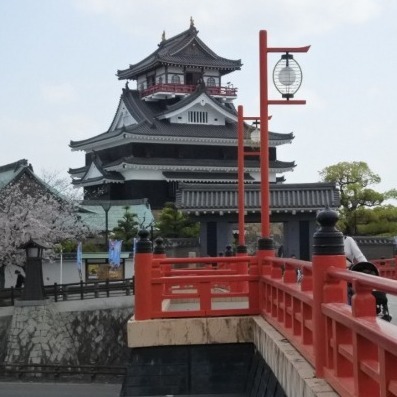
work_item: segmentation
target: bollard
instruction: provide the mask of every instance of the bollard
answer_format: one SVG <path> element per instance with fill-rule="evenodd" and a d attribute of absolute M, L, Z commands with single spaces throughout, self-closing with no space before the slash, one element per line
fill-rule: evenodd
<path fill-rule="evenodd" d="M 138 232 L 139 239 L 136 244 L 135 263 L 134 265 L 135 269 L 135 320 L 145 320 L 150 319 L 152 307 L 151 302 L 151 272 L 153 255 L 152 250 L 152 242 L 148 239 L 149 233 L 147 230 L 142 230 Z"/>
<path fill-rule="evenodd" d="M 326 317 L 322 314 L 322 303 L 339 302 L 347 302 L 347 297 L 346 284 L 342 281 L 327 281 L 326 278 L 327 269 L 332 266 L 343 269 L 346 269 L 346 261 L 344 251 L 343 234 L 335 228 L 338 218 L 338 214 L 334 211 L 327 208 L 317 215 L 317 220 L 320 225 L 319 229 L 314 235 L 313 255 L 312 262 L 313 288 L 313 335 L 316 377 L 323 377 L 326 364 L 327 350 Z"/>

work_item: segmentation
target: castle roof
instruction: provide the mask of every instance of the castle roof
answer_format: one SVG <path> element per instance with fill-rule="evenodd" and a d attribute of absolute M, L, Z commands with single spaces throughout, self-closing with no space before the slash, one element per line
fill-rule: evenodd
<path fill-rule="evenodd" d="M 199 89 L 191 95 L 177 102 L 167 105 L 162 102 L 147 102 L 140 99 L 138 91 L 124 88 L 120 100 L 124 104 L 135 121 L 134 124 L 113 129 L 87 139 L 78 141 L 70 141 L 71 150 L 84 150 L 88 151 L 95 150 L 108 145 L 122 145 L 130 141 L 158 143 L 192 143 L 215 144 L 237 146 L 237 131 L 236 123 L 232 122 L 227 123 L 223 126 L 213 125 L 181 124 L 172 124 L 163 118 L 166 114 L 186 106 L 201 95 L 205 95 L 209 102 L 222 109 L 233 118 L 237 119 L 235 108 L 230 104 L 224 104 L 219 101 L 208 96 Z M 275 146 L 285 143 L 290 143 L 294 137 L 292 132 L 286 134 L 269 132 L 269 146 Z"/>
<path fill-rule="evenodd" d="M 232 60 L 225 58 L 219 56 L 206 45 L 198 36 L 198 31 L 192 23 L 190 28 L 183 32 L 169 39 L 165 39 L 160 42 L 157 50 L 138 63 L 131 65 L 126 69 L 117 71 L 117 75 L 120 80 L 127 79 L 136 80 L 138 76 L 148 71 L 155 69 L 161 65 L 171 65 L 186 66 L 200 68 L 211 68 L 219 70 L 222 76 L 236 70 L 240 70 L 242 65 L 241 60 Z"/>

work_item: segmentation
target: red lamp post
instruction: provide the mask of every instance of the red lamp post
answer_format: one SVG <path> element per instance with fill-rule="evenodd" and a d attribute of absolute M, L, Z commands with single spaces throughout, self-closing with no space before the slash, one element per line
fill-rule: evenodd
<path fill-rule="evenodd" d="M 240 245 L 244 245 L 244 171 L 244 156 L 249 154 L 244 152 L 244 120 L 260 120 L 260 167 L 261 189 L 260 193 L 261 203 L 261 232 L 262 238 L 270 239 L 270 200 L 269 177 L 269 132 L 268 128 L 269 114 L 269 105 L 297 105 L 306 104 L 306 100 L 293 100 L 294 93 L 299 89 L 301 81 L 301 74 L 299 66 L 293 59 L 292 53 L 303 53 L 308 52 L 310 46 L 293 48 L 294 47 L 268 47 L 267 40 L 267 31 L 261 30 L 259 33 L 259 61 L 260 83 L 260 117 L 244 117 L 242 105 L 238 107 L 238 178 L 239 242 Z M 268 53 L 281 53 L 285 54 L 277 64 L 273 74 L 276 87 L 283 96 L 284 100 L 270 100 L 268 97 Z"/>

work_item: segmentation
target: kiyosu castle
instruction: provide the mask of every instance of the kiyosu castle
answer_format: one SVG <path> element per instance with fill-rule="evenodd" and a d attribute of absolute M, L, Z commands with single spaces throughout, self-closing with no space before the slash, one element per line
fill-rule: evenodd
<path fill-rule="evenodd" d="M 117 72 L 118 80 L 126 80 L 114 117 L 107 131 L 83 140 L 70 142 L 71 150 L 85 152 L 85 164 L 81 167 L 68 170 L 75 186 L 84 188 L 85 199 L 104 200 L 121 200 L 148 199 L 153 210 L 161 209 L 166 202 L 174 201 L 179 209 L 197 218 L 201 224 L 201 249 L 203 255 L 216 255 L 230 244 L 237 220 L 237 113 L 234 102 L 237 97 L 237 89 L 231 82 L 230 74 L 243 68 L 241 60 L 221 57 L 211 49 L 199 38 L 197 30 L 192 19 L 189 28 L 181 33 L 168 39 L 163 35 L 155 51 L 142 60 Z M 311 238 L 316 228 L 315 213 L 326 206 L 335 207 L 340 202 L 334 185 L 322 183 L 298 184 L 286 184 L 284 174 L 295 169 L 294 161 L 277 160 L 277 146 L 293 142 L 294 134 L 270 132 L 269 138 L 271 222 L 282 222 L 284 226 L 284 243 L 288 250 L 287 254 L 294 254 L 303 259 L 309 259 L 311 252 Z M 260 200 L 260 169 L 259 156 L 254 155 L 244 162 L 245 184 L 246 222 L 259 222 Z M 249 138 L 253 127 L 246 124 L 245 129 L 245 151 L 256 150 L 255 145 Z M 136 82 L 135 88 L 130 88 L 130 81 Z"/>

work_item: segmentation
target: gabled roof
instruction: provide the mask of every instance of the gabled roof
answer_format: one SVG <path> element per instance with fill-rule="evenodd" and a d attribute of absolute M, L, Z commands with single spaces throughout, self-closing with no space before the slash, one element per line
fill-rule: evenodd
<path fill-rule="evenodd" d="M 338 207 L 340 199 L 338 191 L 334 183 L 309 183 L 307 184 L 270 184 L 270 210 L 277 212 L 289 212 L 298 211 L 311 212 L 321 210 L 328 206 L 332 208 Z M 238 185 L 213 184 L 209 185 L 205 184 L 180 184 L 177 194 L 176 201 L 176 206 L 183 211 L 199 213 L 217 211 L 237 211 L 238 207 Z M 245 185 L 245 209 L 248 211 L 260 211 L 260 184 Z"/>
<path fill-rule="evenodd" d="M 198 31 L 192 23 L 189 29 L 169 39 L 165 39 L 158 45 L 158 49 L 141 61 L 135 64 L 130 65 L 128 69 L 117 71 L 117 75 L 120 80 L 127 79 L 136 80 L 138 76 L 161 65 L 167 64 L 194 67 L 200 67 L 211 68 L 219 70 L 221 74 L 226 74 L 236 70 L 240 70 L 242 65 L 241 60 L 231 60 L 219 56 L 208 47 L 198 36 Z"/>
<path fill-rule="evenodd" d="M 119 183 L 124 183 L 124 177 L 120 173 L 113 171 L 107 171 L 103 166 L 101 159 L 94 153 L 92 156 L 92 160 L 89 166 L 83 167 L 79 169 L 80 173 L 84 173 L 81 178 L 73 180 L 72 184 L 76 186 L 82 185 L 82 184 L 86 186 L 92 184 L 96 185 L 99 183 L 112 183 L 110 182 Z M 75 169 L 74 173 L 71 169 L 70 173 L 74 175 L 78 174 Z"/>
<path fill-rule="evenodd" d="M 69 147 L 73 150 L 84 150 L 88 152 L 113 146 L 122 145 L 131 142 L 170 143 L 175 143 L 182 144 L 186 143 L 199 144 L 213 144 L 237 146 L 237 136 L 236 123 L 227 123 L 223 126 L 211 125 L 185 124 L 172 124 L 165 120 L 158 120 L 157 116 L 177 109 L 181 106 L 185 106 L 191 99 L 188 97 L 177 104 L 165 107 L 162 102 L 145 102 L 140 99 L 138 91 L 127 89 L 123 89 L 121 99 L 132 116 L 138 123 L 113 130 L 108 131 L 87 139 L 78 141 L 70 141 Z M 290 143 L 294 137 L 292 133 L 285 134 L 279 133 L 269 132 L 269 146 L 276 146 L 285 143 Z M 231 115 L 235 114 L 235 110 L 233 106 L 229 104 L 223 104 L 209 96 L 208 98 Z M 202 94 L 201 90 L 191 94 L 193 99 Z"/>
<path fill-rule="evenodd" d="M 224 105 L 226 104 L 215 99 L 206 93 L 206 89 L 205 84 L 199 84 L 196 89 L 195 92 L 185 97 L 171 106 L 167 106 L 166 110 L 156 116 L 158 119 L 169 118 L 169 116 L 182 110 L 192 104 L 199 101 L 203 104 L 207 103 L 217 111 L 222 114 L 229 119 L 233 121 L 237 122 L 237 113 L 234 106 Z"/>
<path fill-rule="evenodd" d="M 0 189 L 4 188 L 11 183 L 16 182 L 26 175 L 37 185 L 49 192 L 58 198 L 65 199 L 58 191 L 48 184 L 34 173 L 32 165 L 26 159 L 22 159 L 12 163 L 0 166 Z"/>
<path fill-rule="evenodd" d="M 22 173 L 26 172 L 38 179 L 34 174 L 32 165 L 27 162 L 29 160 L 23 159 L 15 162 L 0 166 L 0 189 L 19 178 Z"/>

